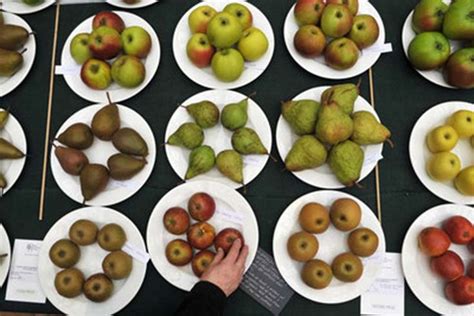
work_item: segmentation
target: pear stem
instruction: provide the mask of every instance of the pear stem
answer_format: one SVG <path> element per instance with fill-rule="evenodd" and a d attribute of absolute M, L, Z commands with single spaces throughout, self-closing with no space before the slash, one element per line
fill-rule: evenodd
<path fill-rule="evenodd" d="M 35 32 L 37 31 L 32 31 L 28 33 L 29 36 L 38 34 Z"/>
<path fill-rule="evenodd" d="M 268 156 L 274 161 L 272 162 L 277 162 L 278 160 L 270 153 L 268 153 Z"/>
<path fill-rule="evenodd" d="M 286 168 L 286 167 L 280 170 L 282 171 L 279 171 L 283 173 L 288 171 Z"/>
<path fill-rule="evenodd" d="M 243 193 L 246 194 L 247 194 L 247 187 L 245 183 L 242 183 L 243 187 Z"/>
<path fill-rule="evenodd" d="M 395 145 L 394 143 L 391 139 L 387 138 L 389 139 L 386 139 L 386 141 L 392 149 L 396 146 Z"/>
<path fill-rule="evenodd" d="M 365 189 L 363 188 L 365 187 L 357 182 L 354 183 L 354 184 L 357 188 L 361 189 Z"/>
<path fill-rule="evenodd" d="M 29 49 L 25 48 L 21 50 L 20 53 L 21 55 L 25 53 L 25 52 Z"/>
<path fill-rule="evenodd" d="M 113 104 L 112 100 L 111 99 L 110 94 L 107 90 L 106 94 L 109 104 Z"/>
<path fill-rule="evenodd" d="M 3 196 L 4 190 L 3 186 L 1 189 L 0 187 L 0 198 L 4 197 Z M 0 258 L 3 258 L 3 254 L 1 257 L 0 255 Z"/>
<path fill-rule="evenodd" d="M 256 95 L 258 93 L 255 91 L 253 92 L 246 97 L 249 98 L 250 98 Z"/>
<path fill-rule="evenodd" d="M 358 89 L 359 90 L 360 90 L 360 86 L 362 82 L 362 77 L 360 77 L 356 85 L 356 86 Z"/>

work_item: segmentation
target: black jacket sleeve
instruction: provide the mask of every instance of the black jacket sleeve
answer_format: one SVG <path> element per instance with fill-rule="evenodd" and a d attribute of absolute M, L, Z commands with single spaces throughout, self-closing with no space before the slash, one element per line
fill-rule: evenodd
<path fill-rule="evenodd" d="M 203 281 L 199 281 L 192 289 L 190 293 L 188 293 L 175 314 L 177 316 L 191 316 L 195 315 L 204 316 L 217 316 L 223 315 L 225 305 L 227 299 L 225 294 L 220 288 L 209 282 Z"/>

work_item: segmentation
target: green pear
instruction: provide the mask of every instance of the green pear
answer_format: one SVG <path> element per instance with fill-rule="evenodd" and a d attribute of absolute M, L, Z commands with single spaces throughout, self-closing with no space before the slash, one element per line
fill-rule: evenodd
<path fill-rule="evenodd" d="M 349 115 L 344 112 L 337 104 L 336 102 L 329 102 L 331 103 L 326 103 L 321 107 L 318 120 L 316 126 L 316 137 L 321 141 L 330 145 L 334 145 L 346 140 L 353 134 L 353 122 Z"/>
<path fill-rule="evenodd" d="M 247 112 L 248 106 L 248 98 L 246 98 L 241 101 L 237 103 L 228 104 L 223 108 L 221 116 L 221 122 L 224 127 L 232 131 L 236 130 L 245 126 L 247 122 L 248 118 Z"/>
<path fill-rule="evenodd" d="M 474 196 L 474 166 L 470 166 L 465 168 L 456 176 L 456 177 L 454 181 L 455 186 L 457 190 L 461 193 L 465 195 L 472 196 Z"/>
<path fill-rule="evenodd" d="M 83 123 L 75 123 L 67 128 L 65 131 L 58 136 L 57 140 L 64 145 L 73 148 L 80 150 L 84 150 L 88 148 L 92 145 L 94 138 L 92 131 L 89 126 Z"/>
<path fill-rule="evenodd" d="M 186 180 L 193 178 L 201 174 L 203 174 L 211 170 L 214 166 L 216 162 L 215 153 L 213 149 L 210 146 L 204 145 L 196 148 L 192 150 L 189 156 L 189 165 L 185 177 Z"/>
<path fill-rule="evenodd" d="M 444 16 L 443 27 L 443 32 L 449 39 L 454 40 L 470 40 L 474 39 L 474 1 L 470 0 L 457 0 L 451 4 Z"/>
<path fill-rule="evenodd" d="M 352 114 L 354 107 L 355 102 L 358 97 L 360 92 L 359 88 L 360 82 L 356 85 L 351 83 L 345 84 L 336 85 L 329 88 L 324 91 L 321 98 L 321 102 L 324 104 L 334 102 L 348 115 Z"/>
<path fill-rule="evenodd" d="M 215 126 L 219 121 L 220 112 L 218 108 L 213 102 L 205 100 L 197 103 L 191 104 L 185 107 L 187 111 L 194 119 L 197 124 L 203 129 L 207 128 L 211 128 Z"/>
<path fill-rule="evenodd" d="M 5 139 L 1 137 L 0 138 L 0 159 L 19 159 L 24 157 L 25 155 L 24 153 L 12 144 Z"/>
<path fill-rule="evenodd" d="M 16 25 L 6 24 L 2 24 L 4 25 L 0 25 L 0 48 L 7 50 L 13 51 L 21 49 L 27 41 L 30 34 L 26 29 L 20 26 Z"/>
<path fill-rule="evenodd" d="M 285 159 L 285 165 L 288 170 L 293 172 L 300 171 L 307 169 L 317 168 L 325 163 L 327 158 L 327 151 L 325 147 L 317 138 L 312 135 L 306 135 L 296 140 L 291 149 L 287 155 Z"/>
<path fill-rule="evenodd" d="M 1 130 L 5 127 L 9 117 L 9 111 L 7 110 L 4 110 L 0 111 L 0 130 Z"/>
<path fill-rule="evenodd" d="M 0 48 L 0 77 L 4 76 L 5 77 L 11 77 L 20 69 L 23 64 L 23 57 L 22 52 L 11 51 Z"/>
<path fill-rule="evenodd" d="M 198 124 L 194 123 L 184 123 L 167 139 L 167 144 L 175 146 L 180 146 L 184 147 L 188 149 L 194 149 L 202 145 L 204 138 L 204 134 L 201 128 Z"/>
<path fill-rule="evenodd" d="M 231 141 L 233 148 L 239 153 L 243 155 L 250 155 L 254 154 L 261 155 L 268 155 L 268 150 L 266 149 L 257 133 L 251 128 L 244 127 L 235 131 L 232 136 Z"/>
<path fill-rule="evenodd" d="M 80 176 L 80 182 L 81 190 L 84 200 L 84 202 L 92 199 L 100 193 L 105 190 L 106 187 L 109 180 L 109 170 L 105 166 L 98 164 L 87 164 L 82 170 Z"/>
<path fill-rule="evenodd" d="M 121 128 L 113 135 L 112 142 L 115 148 L 122 153 L 130 155 L 146 157 L 149 153 L 148 147 L 146 142 L 138 132 L 131 128 Z"/>
<path fill-rule="evenodd" d="M 142 158 L 138 159 L 132 156 L 127 155 L 125 154 L 119 153 L 110 157 L 107 162 L 107 165 L 110 171 L 110 178 L 117 180 L 127 180 L 132 178 L 140 172 L 144 168 L 147 163 L 145 159 Z"/>
<path fill-rule="evenodd" d="M 318 112 L 320 108 L 320 103 L 312 100 L 301 100 L 293 101 L 292 100 L 282 103 L 281 111 L 283 116 L 288 123 L 296 134 L 300 136 L 314 133 L 316 123 L 318 116 Z"/>
<path fill-rule="evenodd" d="M 334 146 L 330 151 L 328 159 L 329 166 L 339 181 L 348 188 L 354 185 L 360 177 L 361 172 L 364 160 L 364 153 L 359 145 L 349 140 L 343 142 Z"/>
<path fill-rule="evenodd" d="M 237 151 L 233 150 L 224 150 L 217 155 L 216 162 L 217 169 L 225 176 L 235 182 L 240 184 L 244 184 L 243 173 L 243 160 L 241 155 Z"/>
<path fill-rule="evenodd" d="M 359 111 L 354 113 L 353 113 L 352 117 L 354 125 L 354 130 L 352 135 L 351 140 L 360 145 L 364 145 L 377 144 L 382 143 L 389 140 L 391 133 L 383 124 L 379 123 L 373 114 L 367 111 Z"/>
<path fill-rule="evenodd" d="M 98 111 L 97 111 L 93 117 L 91 125 L 91 129 L 94 135 L 100 139 L 104 141 L 110 141 L 115 133 L 120 129 L 121 122 L 120 121 L 119 110 L 116 104 L 111 101 L 108 93 L 109 104 L 103 107 Z"/>

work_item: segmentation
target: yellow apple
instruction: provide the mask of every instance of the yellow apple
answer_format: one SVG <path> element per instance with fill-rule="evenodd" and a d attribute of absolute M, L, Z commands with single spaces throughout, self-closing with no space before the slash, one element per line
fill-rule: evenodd
<path fill-rule="evenodd" d="M 251 27 L 243 32 L 242 37 L 238 43 L 238 49 L 246 61 L 255 61 L 261 58 L 265 54 L 268 49 L 269 44 L 267 38 L 263 32 L 259 28 Z"/>
<path fill-rule="evenodd" d="M 461 169 L 461 162 L 459 158 L 456 154 L 449 152 L 442 152 L 433 155 L 428 161 L 426 165 L 426 170 L 431 178 L 437 181 L 446 181 L 453 180 L 457 175 Z"/>
<path fill-rule="evenodd" d="M 474 196 L 474 166 L 469 166 L 461 171 L 457 176 L 454 181 L 455 186 L 459 192 L 465 195 L 467 195 Z"/>
<path fill-rule="evenodd" d="M 448 124 L 454 128 L 458 134 L 459 138 L 466 138 L 474 136 L 474 112 L 467 110 L 459 110 L 451 115 L 451 116 L 448 120 Z"/>
<path fill-rule="evenodd" d="M 451 126 L 447 125 L 443 125 L 436 128 L 431 131 L 427 136 L 426 142 L 429 149 L 432 153 L 436 153 L 440 152 L 449 151 L 453 149 L 456 145 L 458 141 L 458 135 L 455 129 Z"/>

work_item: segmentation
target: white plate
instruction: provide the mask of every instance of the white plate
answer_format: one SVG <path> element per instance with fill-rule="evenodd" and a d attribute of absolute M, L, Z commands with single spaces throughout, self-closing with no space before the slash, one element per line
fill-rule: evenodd
<path fill-rule="evenodd" d="M 7 123 L 3 130 L 0 130 L 0 137 L 2 137 L 15 146 L 24 153 L 27 154 L 27 143 L 25 134 L 20 124 L 16 118 L 10 113 Z M 20 176 L 25 164 L 26 160 L 26 156 L 20 159 L 6 159 L 4 160 L 0 159 L 0 172 L 2 172 L 6 179 L 8 183 L 7 187 L 3 190 L 3 194 L 6 194 L 13 186 Z M 0 108 L 0 112 L 5 109 Z"/>
<path fill-rule="evenodd" d="M 136 193 L 146 182 L 153 170 L 156 158 L 156 145 L 153 133 L 147 122 L 136 112 L 130 108 L 118 104 L 121 121 L 121 127 L 130 127 L 136 130 L 144 139 L 149 149 L 149 154 L 146 158 L 148 163 L 145 166 L 143 170 L 130 180 L 122 181 L 117 181 L 110 179 L 105 191 L 100 193 L 93 199 L 85 203 L 86 205 L 97 206 L 106 206 L 118 203 L 127 199 Z M 70 175 L 65 172 L 60 165 L 54 153 L 53 147 L 51 150 L 51 167 L 53 175 L 58 185 L 64 193 L 77 202 L 82 204 L 83 198 L 81 193 L 79 177 Z M 100 163 L 107 167 L 107 161 L 110 156 L 118 152 L 111 142 L 106 142 L 94 137 L 94 142 L 91 147 L 83 151 L 91 163 Z M 77 112 L 67 119 L 58 131 L 55 137 L 56 138 L 72 124 L 80 122 L 90 125 L 93 117 L 98 110 L 102 108 L 105 104 L 99 104 L 87 107 Z"/>
<path fill-rule="evenodd" d="M 437 85 L 448 88 L 455 89 L 460 89 L 450 85 L 445 81 L 442 70 L 432 70 L 424 71 L 414 68 L 419 74 L 429 81 Z M 410 13 L 405 21 L 402 31 L 402 42 L 404 51 L 407 58 L 408 58 L 408 50 L 410 43 L 416 35 L 412 28 L 412 18 L 414 10 L 410 12 Z M 451 47 L 451 51 L 453 52 L 460 48 L 461 44 L 456 41 L 450 41 Z M 443 0 L 444 3 L 450 4 L 451 0 Z"/>
<path fill-rule="evenodd" d="M 3 10 L 17 14 L 29 14 L 37 12 L 47 8 L 48 7 L 55 3 L 55 0 L 44 0 L 44 2 L 40 4 L 36 5 L 28 5 L 22 2 L 22 0 L 8 0 L 3 2 L 3 6 L 2 8 Z"/>
<path fill-rule="evenodd" d="M 122 1 L 124 0 L 107 0 L 106 2 L 111 5 L 122 8 L 127 9 L 136 9 L 145 7 L 150 6 L 154 4 L 158 3 L 158 0 L 140 0 L 138 3 L 134 4 L 127 4 Z"/>
<path fill-rule="evenodd" d="M 426 173 L 426 163 L 433 155 L 426 146 L 426 137 L 432 129 L 444 124 L 453 113 L 459 110 L 466 109 L 474 111 L 474 105 L 466 102 L 458 101 L 452 101 L 439 104 L 426 111 L 418 120 L 413 129 L 410 137 L 409 150 L 410 158 L 412 166 L 416 174 L 419 179 L 427 189 L 440 198 L 447 201 L 460 204 L 474 204 L 474 197 L 461 194 L 455 188 L 452 181 L 440 182 L 434 180 Z M 474 150 L 469 143 L 469 139 L 460 139 L 455 147 L 452 151 L 460 158 L 463 168 L 474 165 Z"/>
<path fill-rule="evenodd" d="M 112 99 L 116 102 L 124 101 L 134 96 L 140 92 L 150 83 L 158 68 L 161 55 L 160 43 L 157 35 L 152 26 L 142 18 L 134 14 L 121 11 L 113 11 L 122 18 L 125 23 L 126 27 L 135 26 L 139 26 L 145 29 L 150 35 L 152 42 L 151 50 L 146 59 L 142 60 L 146 68 L 146 74 L 144 82 L 135 88 L 125 88 L 121 87 L 116 83 L 112 83 L 110 87 L 106 89 L 111 95 Z M 86 32 L 92 32 L 92 21 L 94 16 L 87 19 L 77 26 L 70 34 L 63 47 L 61 59 L 61 65 L 68 70 L 64 77 L 65 81 L 74 92 L 81 97 L 92 102 L 107 102 L 106 95 L 103 90 L 95 90 L 90 88 L 81 81 L 80 74 L 81 65 L 76 64 L 69 51 L 71 42 L 76 34 Z"/>
<path fill-rule="evenodd" d="M 248 120 L 246 127 L 254 129 L 261 139 L 263 144 L 271 154 L 272 138 L 271 127 L 265 114 L 258 104 L 249 97 L 248 108 Z M 183 102 L 185 106 L 194 103 L 206 100 L 214 102 L 221 112 L 226 104 L 238 102 L 246 98 L 246 96 L 238 92 L 227 90 L 208 90 L 195 95 Z M 211 146 L 214 149 L 216 156 L 223 150 L 232 149 L 231 139 L 232 132 L 224 128 L 220 122 L 215 127 L 208 129 L 203 129 L 205 137 L 203 144 Z M 176 146 L 166 145 L 165 148 L 168 159 L 174 171 L 183 179 L 184 179 L 188 166 L 190 150 Z M 247 184 L 257 177 L 263 169 L 268 161 L 269 155 L 243 155 L 244 167 L 244 183 Z M 194 122 L 193 118 L 188 114 L 186 109 L 182 107 L 178 107 L 169 121 L 165 134 L 165 142 L 184 122 Z M 231 180 L 224 176 L 215 168 L 206 173 L 198 176 L 188 181 L 203 180 L 209 180 L 218 182 L 229 186 L 235 189 L 239 189 L 242 185 Z"/>
<path fill-rule="evenodd" d="M 8 236 L 5 229 L 1 223 L 0 224 L 0 255 L 6 253 L 8 256 L 2 259 L 0 259 L 0 288 L 2 287 L 5 281 L 8 274 L 9 269 L 11 260 L 11 248 Z"/>
<path fill-rule="evenodd" d="M 379 26 L 380 34 L 376 42 L 370 47 L 362 51 L 356 64 L 348 70 L 336 70 L 326 65 L 323 55 L 315 58 L 307 58 L 298 53 L 293 44 L 294 37 L 299 28 L 294 17 L 294 9 L 295 5 L 292 6 L 286 18 L 284 26 L 284 38 L 286 46 L 290 54 L 296 62 L 307 71 L 319 77 L 330 79 L 345 79 L 354 77 L 366 71 L 376 63 L 382 53 L 378 52 L 374 52 L 370 51 L 371 48 L 381 46 L 385 43 L 385 30 L 382 18 L 381 17 L 375 7 L 367 1 L 359 1 L 359 14 L 368 14 L 373 16 L 376 20 Z"/>
<path fill-rule="evenodd" d="M 129 277 L 123 280 L 114 281 L 114 292 L 108 300 L 102 303 L 95 303 L 88 300 L 83 294 L 73 299 L 65 298 L 58 294 L 54 286 L 55 275 L 62 270 L 54 265 L 49 257 L 49 250 L 56 241 L 68 237 L 69 228 L 74 222 L 80 219 L 87 219 L 93 221 L 100 228 L 109 223 L 116 223 L 123 228 L 127 236 L 127 242 L 146 253 L 145 244 L 140 232 L 133 222 L 124 215 L 112 209 L 99 207 L 78 209 L 65 215 L 52 226 L 44 238 L 39 255 L 38 271 L 41 287 L 48 300 L 58 309 L 62 312 L 69 315 L 111 315 L 119 311 L 129 304 L 138 292 L 144 280 L 147 266 L 134 258 L 132 271 Z M 89 246 L 81 246 L 81 258 L 75 267 L 82 271 L 86 279 L 93 274 L 102 272 L 102 261 L 108 253 L 96 243 Z"/>
<path fill-rule="evenodd" d="M 359 296 L 369 288 L 376 278 L 385 254 L 385 237 L 381 226 L 371 209 L 364 203 L 355 197 L 345 193 L 336 191 L 316 191 L 302 196 L 294 201 L 285 209 L 277 223 L 273 238 L 273 253 L 277 267 L 282 276 L 291 288 L 304 297 L 315 302 L 327 304 L 335 304 L 349 301 Z M 353 283 L 346 283 L 333 278 L 330 284 L 327 288 L 319 290 L 307 286 L 301 279 L 301 271 L 304 264 L 291 259 L 287 251 L 287 240 L 292 234 L 302 230 L 298 222 L 298 215 L 303 206 L 310 202 L 317 202 L 329 208 L 334 201 L 341 198 L 349 198 L 355 200 L 361 208 L 362 214 L 360 227 L 365 227 L 371 229 L 378 235 L 379 245 L 375 253 L 370 257 L 362 259 L 364 266 L 364 271 L 360 279 Z M 349 251 L 347 240 L 349 233 L 340 232 L 331 224 L 326 232 L 316 235 L 320 246 L 315 258 L 322 260 L 330 265 L 333 260 L 338 254 Z"/>
<path fill-rule="evenodd" d="M 170 264 L 167 260 L 165 254 L 166 245 L 172 240 L 178 238 L 186 240 L 186 234 L 178 236 L 168 233 L 164 227 L 163 222 L 163 215 L 169 208 L 177 206 L 187 209 L 187 204 L 189 199 L 194 193 L 201 192 L 206 192 L 212 196 L 216 203 L 216 212 L 212 218 L 208 221 L 216 230 L 216 234 L 221 230 L 228 227 L 232 227 L 238 229 L 242 232 L 245 242 L 249 248 L 249 254 L 245 263 L 246 270 L 250 267 L 255 257 L 258 246 L 259 238 L 258 224 L 254 213 L 248 202 L 236 191 L 224 185 L 215 182 L 207 181 L 196 181 L 183 184 L 169 191 L 158 203 L 155 207 L 150 217 L 147 228 L 147 244 L 152 261 L 155 267 L 158 271 L 169 283 L 185 291 L 189 291 L 199 279 L 192 272 L 191 264 L 181 267 L 177 267 Z"/>
<path fill-rule="evenodd" d="M 35 57 L 36 53 L 36 45 L 35 36 L 31 35 L 28 39 L 24 46 L 27 50 L 23 54 L 23 64 L 21 68 L 11 77 L 0 77 L 0 98 L 6 95 L 12 91 L 21 84 L 28 74 L 31 69 L 34 62 Z M 20 17 L 10 13 L 3 12 L 4 19 L 6 24 L 10 24 L 17 25 L 23 27 L 31 33 L 32 31 L 31 27 L 27 23 L 27 22 Z"/>
<path fill-rule="evenodd" d="M 445 282 L 431 271 L 429 258 L 420 251 L 418 247 L 418 234 L 425 228 L 430 226 L 441 227 L 443 221 L 452 216 L 459 215 L 464 216 L 474 223 L 474 209 L 461 205 L 445 204 L 431 208 L 422 214 L 412 223 L 405 236 L 402 248 L 402 267 L 405 278 L 410 288 L 417 298 L 426 306 L 437 313 L 444 315 L 474 315 L 474 304 L 466 305 L 462 306 L 451 303 L 444 295 L 444 286 Z M 452 244 L 450 249 L 456 252 L 463 260 L 466 267 L 472 255 L 469 254 L 466 246 Z"/>
<path fill-rule="evenodd" d="M 327 163 L 317 168 L 296 172 L 292 172 L 297 178 L 306 183 L 315 187 L 331 189 L 344 188 L 345 186 L 339 182 Z M 276 131 L 276 140 L 279 153 L 283 161 L 284 161 L 293 144 L 299 137 L 292 130 L 290 126 L 281 114 L 280 116 Z M 364 152 L 364 162 L 358 182 L 368 176 L 375 167 L 377 163 L 382 157 L 383 144 L 361 146 Z M 319 102 L 323 93 L 329 86 L 323 86 L 309 89 L 294 97 L 293 100 L 308 99 L 315 100 Z M 373 108 L 363 97 L 359 96 L 355 101 L 354 112 L 359 111 L 367 111 L 371 113 L 380 121 L 377 114 Z"/>
<path fill-rule="evenodd" d="M 173 52 L 178 65 L 185 75 L 194 82 L 205 87 L 215 89 L 235 89 L 246 85 L 257 79 L 264 72 L 271 62 L 275 46 L 274 34 L 270 23 L 264 14 L 256 7 L 250 3 L 238 0 L 225 0 L 221 1 L 207 1 L 199 3 L 194 6 L 185 13 L 178 23 L 175 30 L 173 38 Z M 268 39 L 269 45 L 267 52 L 258 61 L 245 63 L 245 69 L 240 78 L 233 82 L 228 83 L 220 81 L 213 73 L 210 67 L 200 69 L 193 65 L 187 56 L 186 51 L 186 46 L 191 34 L 188 24 L 188 18 L 191 12 L 198 7 L 208 4 L 213 7 L 218 11 L 223 10 L 226 5 L 233 2 L 239 2 L 244 4 L 252 13 L 254 26 L 262 30 Z"/>

